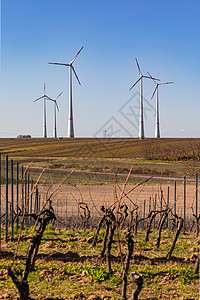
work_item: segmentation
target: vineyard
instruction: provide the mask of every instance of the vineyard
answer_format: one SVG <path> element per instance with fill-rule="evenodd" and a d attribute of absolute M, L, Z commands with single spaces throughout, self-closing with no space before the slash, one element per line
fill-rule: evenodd
<path fill-rule="evenodd" d="M 92 174 L 91 179 L 84 182 L 83 173 L 77 174 L 75 169 L 69 168 L 59 173 L 42 170 L 44 160 L 34 167 L 37 162 L 32 163 L 30 157 L 26 160 L 25 167 L 18 151 L 18 157 L 13 156 L 15 152 L 9 152 L 14 159 L 10 159 L 6 151 L 1 153 L 0 216 L 0 279 L 1 299 L 108 299 L 199 299 L 199 181 L 197 172 L 192 178 L 185 172 L 183 177 L 168 184 L 160 182 L 154 183 L 152 174 L 140 180 L 133 179 L 134 168 L 127 169 L 123 176 L 116 172 L 112 174 L 112 179 Z"/>

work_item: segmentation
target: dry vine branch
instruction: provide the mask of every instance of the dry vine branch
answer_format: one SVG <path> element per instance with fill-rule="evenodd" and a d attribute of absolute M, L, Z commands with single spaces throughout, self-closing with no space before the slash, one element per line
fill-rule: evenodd
<path fill-rule="evenodd" d="M 199 274 L 199 270 L 200 260 L 200 254 L 198 254 L 198 255 L 195 262 L 194 274 Z"/>
<path fill-rule="evenodd" d="M 123 195 L 123 197 L 127 198 L 134 206 L 137 206 L 130 198 L 124 190 Z M 122 192 L 122 190 L 120 186 L 118 185 L 117 185 L 120 191 Z"/>
<path fill-rule="evenodd" d="M 124 268 L 122 280 L 122 299 L 125 300 L 127 299 L 126 293 L 127 289 L 127 275 L 129 268 L 131 257 L 133 253 L 134 244 L 131 235 L 130 229 L 129 227 L 125 233 L 125 236 L 128 247 L 126 256 L 124 266 Z"/>
<path fill-rule="evenodd" d="M 168 209 L 166 209 L 166 210 L 162 215 L 160 221 L 158 235 L 156 246 L 158 249 L 160 245 L 161 236 L 162 228 L 165 222 L 168 215 Z"/>
<path fill-rule="evenodd" d="M 123 229 L 125 225 L 126 220 L 128 216 L 127 209 L 128 211 L 128 208 L 126 204 L 124 204 L 120 206 L 120 210 L 122 211 L 121 213 L 121 217 L 119 219 L 119 225 L 121 229 Z"/>
<path fill-rule="evenodd" d="M 107 249 L 106 257 L 107 263 L 107 272 L 111 274 L 112 274 L 111 261 L 111 253 L 110 255 L 113 239 L 114 234 L 116 227 L 116 220 L 115 216 L 111 210 L 107 210 L 106 214 L 106 218 L 108 219 L 110 223 L 109 230 L 108 238 Z"/>
<path fill-rule="evenodd" d="M 168 209 L 164 209 L 166 210 L 152 210 L 148 215 L 146 218 L 142 218 L 145 219 L 150 219 L 149 222 L 148 227 L 147 225 L 147 230 L 145 240 L 145 242 L 148 242 L 149 241 L 149 237 L 151 230 L 151 226 L 154 219 L 158 213 L 163 213 L 167 212 L 169 213 Z M 161 228 L 162 230 L 162 227 Z"/>
<path fill-rule="evenodd" d="M 27 215 L 25 209 L 23 213 L 23 218 L 26 216 L 30 216 L 36 220 L 35 226 L 36 232 L 31 241 L 27 252 L 25 269 L 24 270 L 21 280 L 18 280 L 12 269 L 11 269 L 17 254 L 21 233 L 23 223 L 21 223 L 21 229 L 19 235 L 17 246 L 12 265 L 8 269 L 8 275 L 12 278 L 13 282 L 17 288 L 20 295 L 20 300 L 27 300 L 29 295 L 28 274 L 33 270 L 40 243 L 41 243 L 41 239 L 46 227 L 48 223 L 56 219 L 52 205 L 51 197 L 73 172 L 73 170 L 50 195 L 45 204 L 43 210 L 38 214 L 31 213 Z M 34 187 L 36 187 L 44 171 L 44 169 L 38 178 L 38 179 Z M 34 190 L 33 188 L 31 195 Z"/>
<path fill-rule="evenodd" d="M 160 212 L 158 211 L 151 211 L 149 215 L 149 224 L 148 224 L 146 233 L 145 242 L 148 242 L 149 241 L 149 237 L 151 230 L 151 226 L 153 222 L 153 221 L 158 213 Z"/>
<path fill-rule="evenodd" d="M 18 279 L 11 268 L 10 266 L 8 269 L 8 275 L 12 278 L 13 282 L 17 288 L 20 295 L 20 300 L 27 300 L 29 295 L 28 274 L 33 270 L 36 257 L 38 251 L 42 236 L 47 225 L 50 221 L 55 220 L 55 217 L 53 209 L 50 202 L 49 209 L 47 209 L 43 210 L 42 215 L 41 213 L 39 218 L 38 215 L 32 214 L 28 214 L 33 218 L 38 221 L 39 225 L 37 230 L 31 241 L 27 252 L 25 269 L 24 270 L 21 280 L 18 280 Z"/>
<path fill-rule="evenodd" d="M 199 226 L 200 228 L 199 220 L 200 222 L 200 213 L 198 217 L 194 212 L 194 211 L 193 207 L 191 207 L 193 214 L 194 220 L 195 218 L 196 228 L 196 235 L 198 238 L 200 229 Z"/>
<path fill-rule="evenodd" d="M 122 252 L 121 247 L 121 243 L 119 235 L 119 222 L 118 220 L 119 216 L 119 212 L 121 204 L 121 201 L 123 197 L 125 189 L 131 174 L 133 169 L 133 168 L 132 166 L 127 177 L 124 184 L 122 189 L 121 192 L 120 196 L 117 202 L 118 202 L 117 210 L 116 215 L 115 221 L 116 221 L 115 227 L 116 229 L 118 243 L 120 255 L 121 257 L 121 261 L 123 265 Z M 124 264 L 123 267 L 124 269 Z"/>
<path fill-rule="evenodd" d="M 143 283 L 143 279 L 142 276 L 139 275 L 135 272 L 131 272 L 129 276 L 129 277 L 136 285 L 135 289 L 132 292 L 131 299 L 129 300 L 138 300 L 139 293 L 141 292 Z"/>
<path fill-rule="evenodd" d="M 97 228 L 93 238 L 92 245 L 93 246 L 95 247 L 96 245 L 99 232 L 105 220 L 106 215 L 104 214 L 103 215 L 102 217 L 101 217 L 97 226 Z M 103 213 L 105 212 L 105 207 L 103 206 L 102 205 L 101 210 Z"/>
<path fill-rule="evenodd" d="M 183 228 L 183 219 L 182 217 L 178 217 L 176 214 L 175 216 L 178 220 L 178 224 L 176 232 L 173 240 L 172 245 L 166 257 L 168 259 L 170 259 L 173 251 L 175 247 L 177 239 L 178 239 L 180 233 L 182 228 Z"/>
<path fill-rule="evenodd" d="M 48 196 L 49 201 L 55 193 L 60 187 L 60 186 L 64 184 L 64 183 L 68 178 L 71 174 L 72 176 L 72 173 L 75 171 L 75 167 L 63 180 L 54 190 L 50 195 L 51 196 Z"/>
<path fill-rule="evenodd" d="M 20 227 L 18 238 L 17 244 L 16 247 L 15 254 L 13 258 L 13 263 L 15 259 L 18 251 L 18 248 L 22 232 L 22 229 L 25 216 L 25 210 L 24 210 L 21 222 Z M 42 176 L 45 170 L 46 169 L 43 169 L 36 182 L 30 194 L 28 199 L 30 199 L 31 196 L 36 188 L 38 183 Z"/>
<path fill-rule="evenodd" d="M 105 253 L 107 241 L 109 232 L 110 223 L 105 217 L 106 229 L 104 235 L 102 250 L 100 255 L 102 256 L 100 257 L 103 257 Z"/>
<path fill-rule="evenodd" d="M 87 204 L 83 202 L 81 202 L 80 201 L 79 206 L 83 211 L 83 215 L 80 211 L 80 215 L 82 220 L 82 225 L 84 229 L 85 231 L 85 229 L 88 224 L 88 222 L 90 218 L 90 211 Z"/>

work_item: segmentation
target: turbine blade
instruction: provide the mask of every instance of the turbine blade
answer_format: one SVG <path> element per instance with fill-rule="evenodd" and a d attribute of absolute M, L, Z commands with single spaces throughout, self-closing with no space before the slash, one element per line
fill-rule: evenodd
<path fill-rule="evenodd" d="M 161 80 L 156 78 L 143 75 L 142 76 L 142 77 L 155 80 L 159 81 Z"/>
<path fill-rule="evenodd" d="M 157 83 L 154 79 L 149 72 L 147 72 L 156 85 L 157 85 Z"/>
<path fill-rule="evenodd" d="M 56 105 L 58 111 L 59 111 L 59 107 L 58 106 L 57 101 L 55 101 L 55 105 Z"/>
<path fill-rule="evenodd" d="M 167 84 L 171 84 L 175 82 L 166 82 L 164 83 L 160 83 L 160 85 Z"/>
<path fill-rule="evenodd" d="M 140 81 L 142 77 L 141 77 L 128 89 L 130 90 Z"/>
<path fill-rule="evenodd" d="M 46 98 L 51 101 L 55 101 L 55 100 L 46 95 L 45 96 Z"/>
<path fill-rule="evenodd" d="M 71 66 L 72 69 L 74 73 L 79 84 L 81 85 L 80 81 L 77 75 L 73 66 Z"/>
<path fill-rule="evenodd" d="M 77 53 L 73 59 L 70 63 L 71 66 L 75 60 L 84 47 L 83 45 L 81 48 Z"/>
<path fill-rule="evenodd" d="M 33 101 L 34 102 L 35 102 L 45 97 L 44 95 L 40 97 Z"/>
<path fill-rule="evenodd" d="M 62 91 L 57 97 L 55 100 L 56 102 L 57 100 L 63 93 Z"/>
<path fill-rule="evenodd" d="M 158 83 L 157 86 L 156 86 L 152 95 L 151 99 L 153 99 L 154 96 L 156 91 L 158 88 Z"/>
<path fill-rule="evenodd" d="M 60 63 L 56 63 L 48 62 L 48 64 L 60 65 L 69 66 L 69 64 Z"/>
<path fill-rule="evenodd" d="M 140 75 L 142 75 L 142 74 L 139 64 L 137 60 L 137 58 L 135 58 L 137 65 Z"/>

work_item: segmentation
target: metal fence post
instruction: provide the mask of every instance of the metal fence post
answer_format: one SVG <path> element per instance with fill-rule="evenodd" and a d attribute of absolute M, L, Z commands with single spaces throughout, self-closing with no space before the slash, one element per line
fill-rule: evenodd
<path fill-rule="evenodd" d="M 30 174 L 28 174 L 27 187 L 27 214 L 29 215 L 30 207 L 29 209 L 30 203 L 29 197 L 30 189 L 30 185 L 29 187 L 30 183 Z M 29 217 L 28 215 L 27 221 L 27 225 L 29 228 L 30 224 L 30 215 Z"/>
<path fill-rule="evenodd" d="M 13 185 L 13 160 L 11 160 L 11 236 L 13 240 L 14 238 L 14 200 Z"/>
<path fill-rule="evenodd" d="M 80 199 L 78 199 L 78 203 L 77 212 L 77 229 L 79 225 L 79 209 Z"/>
<path fill-rule="evenodd" d="M 21 168 L 21 194 L 22 202 L 21 206 L 22 216 L 24 212 L 24 199 L 23 184 L 23 177 L 24 173 L 23 166 Z"/>
<path fill-rule="evenodd" d="M 184 222 L 184 228 L 183 229 L 185 234 L 186 226 L 186 176 L 184 176 L 184 216 L 183 214 Z"/>
<path fill-rule="evenodd" d="M 8 216 L 9 218 L 8 209 L 8 155 L 6 155 L 6 205 L 5 220 L 6 231 L 6 235 L 5 240 L 7 244 L 8 241 Z"/>
<path fill-rule="evenodd" d="M 57 229 L 58 227 L 58 198 L 57 200 Z"/>
<path fill-rule="evenodd" d="M 33 180 L 31 180 L 31 190 L 30 205 L 30 214 L 34 211 L 32 210 L 33 208 L 33 192 L 32 194 L 33 188 Z M 30 219 L 30 226 L 32 226 L 32 222 L 33 224 L 31 217 Z"/>
<path fill-rule="evenodd" d="M 198 218 L 198 173 L 196 173 L 196 215 Z"/>
<path fill-rule="evenodd" d="M 151 210 L 151 196 L 149 199 L 149 214 Z"/>
<path fill-rule="evenodd" d="M 157 198 L 157 194 L 155 194 L 154 207 L 155 212 L 156 210 L 156 204 Z M 154 219 L 154 228 L 155 230 L 156 222 L 156 216 Z"/>
<path fill-rule="evenodd" d="M 174 224 L 176 228 L 176 181 L 174 181 Z"/>
<path fill-rule="evenodd" d="M 19 163 L 17 163 L 16 176 L 16 208 L 17 212 L 16 221 L 16 227 L 18 233 L 19 223 L 19 214 L 18 216 L 19 212 Z"/>
<path fill-rule="evenodd" d="M 145 203 L 146 201 L 144 199 L 144 207 L 143 214 L 143 218 L 145 218 Z M 144 219 L 143 221 L 143 230 L 144 228 Z"/>
<path fill-rule="evenodd" d="M 35 214 L 39 213 L 38 212 L 38 187 L 36 186 L 35 200 L 34 211 Z"/>
<path fill-rule="evenodd" d="M 1 151 L 0 154 L 0 250 L 1 248 L 1 230 L 2 218 L 1 203 Z"/>
<path fill-rule="evenodd" d="M 139 219 L 142 218 L 142 201 L 140 201 L 140 206 L 138 214 L 138 217 Z M 138 227 L 139 229 L 139 225 L 141 229 L 142 227 L 142 223 L 143 222 L 139 222 Z M 141 223 L 141 225 L 139 224 Z"/>
<path fill-rule="evenodd" d="M 28 205 L 27 200 L 27 172 L 25 173 L 24 186 L 24 205 L 25 215 L 27 212 L 27 203 Z M 25 224 L 27 227 L 27 219 L 26 215 L 24 219 L 25 220 Z"/>
<path fill-rule="evenodd" d="M 167 207 L 168 211 L 167 220 L 167 226 L 169 232 L 170 230 L 170 214 L 169 207 L 170 209 L 169 196 L 169 187 L 168 185 L 167 194 Z"/>
<path fill-rule="evenodd" d="M 38 212 L 40 212 L 41 204 L 41 196 L 38 191 Z"/>
<path fill-rule="evenodd" d="M 91 227 L 93 230 L 93 208 L 92 206 L 91 215 Z"/>
<path fill-rule="evenodd" d="M 161 190 L 161 194 L 160 207 L 161 212 L 162 210 L 162 206 L 163 194 L 163 190 Z M 162 217 L 162 216 L 160 213 L 160 221 Z"/>
<path fill-rule="evenodd" d="M 65 224 L 67 230 L 67 195 L 66 198 L 66 204 L 65 217 Z"/>

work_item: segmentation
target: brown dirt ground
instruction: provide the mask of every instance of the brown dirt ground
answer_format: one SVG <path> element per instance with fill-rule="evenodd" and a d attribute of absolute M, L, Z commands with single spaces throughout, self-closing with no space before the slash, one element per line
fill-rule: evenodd
<path fill-rule="evenodd" d="M 52 198 L 54 208 L 56 212 L 58 204 L 59 215 L 65 215 L 66 199 L 67 197 L 67 210 L 69 215 L 77 213 L 77 205 L 80 200 L 86 203 L 91 210 L 92 206 L 94 215 L 97 214 L 100 209 L 101 205 L 108 207 L 114 203 L 120 195 L 123 185 L 89 185 L 77 184 L 76 186 L 66 185 L 62 185 L 54 195 Z M 132 209 L 135 202 L 139 207 L 144 206 L 144 199 L 146 204 L 146 212 L 149 212 L 149 202 L 151 201 L 151 208 L 156 197 L 157 208 L 160 208 L 160 202 L 161 188 L 163 191 L 163 207 L 167 202 L 167 191 L 169 186 L 169 192 L 170 206 L 173 207 L 174 203 L 174 184 L 163 184 L 162 186 L 159 184 L 150 184 L 146 183 L 139 186 L 129 193 L 136 185 L 129 184 L 126 186 L 125 193 L 128 193 L 129 201 L 124 197 L 121 202 L 127 204 L 130 209 L 130 202 Z M 195 211 L 195 198 L 196 192 L 195 185 L 189 184 L 186 187 L 186 203 L 187 217 L 192 216 L 192 211 L 191 207 L 193 206 Z M 183 215 L 183 203 L 184 201 L 183 196 L 184 188 L 182 183 L 181 185 L 177 185 L 176 191 L 177 199 L 177 213 Z M 49 185 L 41 185 L 39 187 L 39 191 L 41 195 L 40 201 L 42 206 L 47 196 L 47 192 Z M 2 186 L 2 212 L 5 208 L 5 186 Z M 49 191 L 48 196 L 58 186 L 54 184 Z M 14 187 L 14 207 L 16 204 L 16 187 Z M 21 206 L 21 196 L 19 196 L 19 202 Z M 35 195 L 33 195 L 33 206 L 35 199 Z M 9 202 L 10 200 L 10 186 L 9 188 Z"/>

